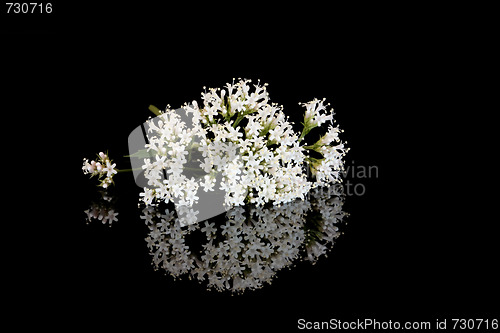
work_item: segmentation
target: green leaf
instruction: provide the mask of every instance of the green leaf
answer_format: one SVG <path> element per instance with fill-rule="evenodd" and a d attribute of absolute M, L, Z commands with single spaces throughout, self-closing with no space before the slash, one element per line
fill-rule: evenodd
<path fill-rule="evenodd" d="M 140 150 L 139 150 L 133 154 L 129 155 L 125 155 L 124 157 L 135 158 L 139 158 L 141 159 L 154 157 L 152 153 L 147 151 L 147 149 L 142 149 Z"/>

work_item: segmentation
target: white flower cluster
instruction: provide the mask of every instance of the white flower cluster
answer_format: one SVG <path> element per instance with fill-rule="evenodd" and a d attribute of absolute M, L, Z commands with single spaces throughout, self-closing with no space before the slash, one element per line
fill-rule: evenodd
<path fill-rule="evenodd" d="M 83 163 L 82 169 L 84 174 L 90 174 L 92 178 L 96 175 L 101 182 L 98 186 L 106 188 L 113 183 L 113 177 L 117 172 L 116 168 L 116 163 L 112 163 L 112 162 L 107 155 L 101 151 L 98 155 L 98 160 L 97 162 L 93 160 L 90 162 L 84 158 Z"/>
<path fill-rule="evenodd" d="M 343 219 L 346 214 L 342 211 L 343 197 L 323 191 L 314 190 L 311 200 L 296 200 L 287 204 L 266 208 L 262 206 L 236 207 L 226 213 L 226 220 L 222 223 L 209 220 L 202 224 L 191 225 L 187 228 L 183 228 L 173 212 L 167 209 L 164 214 L 159 214 L 158 207 L 146 206 L 141 217 L 146 223 L 150 231 L 146 241 L 156 269 L 163 269 L 176 278 L 186 274 L 200 282 L 206 281 L 209 289 L 224 290 L 239 292 L 261 288 L 266 283 L 270 283 L 277 272 L 285 267 L 289 267 L 297 260 L 301 258 L 314 262 L 325 253 L 339 235 L 337 226 Z M 186 240 L 196 232 L 202 239 L 206 238 L 199 253 L 188 246 Z"/>
<path fill-rule="evenodd" d="M 97 206 L 93 206 L 88 209 L 84 211 L 87 215 L 87 223 L 89 223 L 94 219 L 101 221 L 104 224 L 108 223 L 109 226 L 111 226 L 113 222 L 119 221 L 118 220 L 117 216 L 119 213 L 112 209 L 104 209 L 101 207 Z"/>
<path fill-rule="evenodd" d="M 255 85 L 252 92 L 249 79 L 231 83 L 223 89 L 210 89 L 202 94 L 203 106 L 199 107 L 196 101 L 182 106 L 192 123 L 189 127 L 181 117 L 169 108 L 159 116 L 148 121 L 149 142 L 145 145 L 151 157 L 144 160 L 143 168 L 148 184 L 141 196 L 144 203 L 177 201 L 181 205 L 189 206 L 197 202 L 199 189 L 209 192 L 216 186 L 225 191 L 225 204 L 229 207 L 250 203 L 260 205 L 271 202 L 277 205 L 304 197 L 309 190 L 319 185 L 325 185 L 340 181 L 339 173 L 343 167 L 343 157 L 347 150 L 338 138 L 339 129 L 330 125 L 328 132 L 312 146 L 301 145 L 301 141 L 310 130 L 327 122 L 332 122 L 333 114 L 327 110 L 323 100 L 314 100 L 305 104 L 304 128 L 300 136 L 295 132 L 280 106 L 270 103 L 266 85 Z M 306 167 L 311 168 L 316 181 L 308 181 Z M 187 175 L 186 168 L 199 169 L 198 175 Z M 323 155 L 321 159 L 308 157 L 311 150 Z M 220 186 L 215 181 L 217 174 L 223 174 Z"/>
<path fill-rule="evenodd" d="M 108 223 L 111 228 L 112 223 L 118 221 L 117 217 L 119 214 L 114 208 L 114 197 L 109 195 L 106 191 L 101 191 L 100 193 L 101 197 L 97 202 L 93 202 L 88 209 L 84 211 L 87 217 L 87 224 L 94 220 L 99 220 L 104 224 Z"/>

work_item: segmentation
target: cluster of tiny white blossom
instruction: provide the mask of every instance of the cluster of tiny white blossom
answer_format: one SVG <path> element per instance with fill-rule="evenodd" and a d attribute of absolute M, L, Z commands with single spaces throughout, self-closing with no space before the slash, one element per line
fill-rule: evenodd
<path fill-rule="evenodd" d="M 98 155 L 98 160 L 97 162 L 93 160 L 90 162 L 84 157 L 82 170 L 84 174 L 90 174 L 92 178 L 96 175 L 101 182 L 98 186 L 106 188 L 113 183 L 113 177 L 117 172 L 116 168 L 116 163 L 112 163 L 111 159 L 105 153 L 101 152 Z"/>
<path fill-rule="evenodd" d="M 118 221 L 117 217 L 119 213 L 115 211 L 113 202 L 115 197 L 109 195 L 106 191 L 101 191 L 100 193 L 101 197 L 97 202 L 93 202 L 87 210 L 84 210 L 84 212 L 87 216 L 87 224 L 94 220 L 99 220 L 104 224 L 108 223 L 109 227 L 114 222 Z"/>
<path fill-rule="evenodd" d="M 301 258 L 315 263 L 333 244 L 339 234 L 337 225 L 342 221 L 346 214 L 342 211 L 343 197 L 332 195 L 325 191 L 316 190 L 312 191 L 311 200 L 298 200 L 279 206 L 268 207 L 252 205 L 245 207 L 235 207 L 226 213 L 226 223 L 217 224 L 209 220 L 202 224 L 191 225 L 187 228 L 182 228 L 182 222 L 177 219 L 174 212 L 167 209 L 164 214 L 159 213 L 157 206 L 145 206 L 141 218 L 144 219 L 150 231 L 146 240 L 155 269 L 161 268 L 176 278 L 188 273 L 190 279 L 194 278 L 201 282 L 206 280 L 208 289 L 225 290 L 239 292 L 261 288 L 266 283 L 270 283 L 277 272 L 285 267 L 289 267 L 296 261 Z M 199 254 L 188 246 L 186 240 L 194 232 L 206 239 Z"/>
<path fill-rule="evenodd" d="M 84 211 L 87 215 L 87 223 L 91 222 L 93 218 L 100 221 L 104 224 L 108 223 L 110 227 L 112 223 L 118 221 L 117 215 L 120 214 L 113 209 L 107 209 L 94 205 L 88 209 Z"/>
<path fill-rule="evenodd" d="M 144 160 L 144 175 L 148 181 L 148 185 L 141 194 L 142 200 L 149 205 L 154 201 L 161 202 L 177 201 L 181 206 L 190 206 L 198 201 L 197 190 L 201 189 L 206 192 L 213 190 L 217 173 L 222 175 L 220 189 L 225 191 L 225 204 L 229 207 L 250 203 L 260 205 L 271 201 L 277 205 L 289 202 L 297 198 L 303 198 L 314 187 L 331 184 L 340 181 L 340 172 L 343 167 L 343 157 L 347 151 L 339 137 L 340 128 L 330 125 L 325 135 L 312 145 L 301 144 L 305 136 L 314 128 L 333 121 L 333 114 L 321 99 L 302 104 L 306 109 L 303 123 L 304 127 L 300 135 L 293 131 L 292 124 L 284 114 L 282 106 L 269 102 L 269 95 L 265 85 L 254 85 L 255 90 L 251 91 L 250 80 L 233 81 L 222 89 L 210 89 L 202 94 L 203 106 L 199 107 L 196 101 L 182 107 L 192 120 L 192 126 L 188 127 L 178 114 L 169 108 L 157 117 L 148 121 L 149 143 L 145 145 L 151 157 Z M 184 171 L 187 165 L 193 161 L 193 150 L 198 152 L 197 164 L 204 173 L 201 177 L 187 177 Z M 308 166 L 316 180 L 308 180 L 306 167 Z M 321 154 L 321 159 L 309 156 L 311 151 Z"/>

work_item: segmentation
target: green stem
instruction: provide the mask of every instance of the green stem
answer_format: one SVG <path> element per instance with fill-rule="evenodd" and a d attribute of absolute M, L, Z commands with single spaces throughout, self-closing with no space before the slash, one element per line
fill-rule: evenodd
<path fill-rule="evenodd" d="M 237 128 L 236 127 L 239 123 L 245 116 L 253 113 L 257 111 L 256 109 L 247 109 L 240 114 L 238 114 L 237 118 L 234 124 L 233 123 L 233 128 Z"/>
<path fill-rule="evenodd" d="M 137 169 L 116 169 L 116 170 L 118 173 L 129 172 L 136 170 L 139 170 L 139 168 L 135 168 Z"/>
<path fill-rule="evenodd" d="M 266 144 L 266 146 L 269 146 L 277 143 L 276 140 L 268 140 Z"/>
<path fill-rule="evenodd" d="M 311 157 L 305 157 L 305 160 L 308 162 L 313 163 L 317 163 L 321 161 L 322 160 L 324 159 L 318 159 Z"/>
<path fill-rule="evenodd" d="M 302 123 L 303 127 L 304 126 L 300 136 L 299 135 L 298 141 L 299 141 L 303 140 L 304 136 L 308 133 L 307 128 L 307 127 L 306 123 Z"/>
<path fill-rule="evenodd" d="M 160 116 L 162 114 L 160 110 L 155 106 L 154 105 L 150 105 L 148 109 L 152 112 L 157 116 Z"/>
<path fill-rule="evenodd" d="M 233 124 L 233 128 L 237 128 L 236 127 L 244 117 L 244 115 L 243 114 L 239 114 L 237 118 Z"/>
<path fill-rule="evenodd" d="M 116 169 L 116 170 L 118 173 L 131 172 L 135 170 L 142 170 L 142 168 L 134 168 L 130 169 Z M 183 170 L 192 171 L 199 171 L 205 173 L 205 171 L 203 169 L 199 168 L 183 167 Z"/>
<path fill-rule="evenodd" d="M 322 147 L 323 145 L 317 142 L 316 143 L 312 145 L 305 146 L 301 147 L 308 150 L 313 150 L 317 152 L 321 152 L 318 149 Z"/>

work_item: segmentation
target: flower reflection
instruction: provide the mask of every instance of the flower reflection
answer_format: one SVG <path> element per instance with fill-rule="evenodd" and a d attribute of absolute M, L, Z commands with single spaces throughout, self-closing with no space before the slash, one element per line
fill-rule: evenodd
<path fill-rule="evenodd" d="M 88 209 L 83 211 L 86 215 L 86 220 L 87 224 L 94 220 L 100 220 L 103 224 L 107 224 L 111 227 L 112 223 L 118 221 L 117 217 L 119 213 L 115 211 L 115 204 L 116 198 L 107 191 L 99 191 L 99 200 L 93 201 Z"/>
<path fill-rule="evenodd" d="M 186 274 L 190 277 L 207 284 L 208 289 L 227 290 L 238 292 L 262 288 L 266 283 L 270 283 L 277 272 L 298 260 L 304 259 L 314 263 L 327 252 L 339 235 L 338 225 L 346 215 L 342 210 L 344 197 L 333 188 L 325 189 L 320 188 L 311 192 L 308 200 L 298 200 L 279 206 L 264 207 L 260 206 L 237 207 L 226 212 L 224 221 L 211 219 L 199 224 L 192 224 L 185 227 L 183 221 L 176 216 L 173 209 L 165 209 L 163 215 L 157 207 L 147 206 L 143 209 L 141 218 L 144 219 L 150 231 L 146 239 L 155 269 L 163 269 L 175 278 Z"/>

